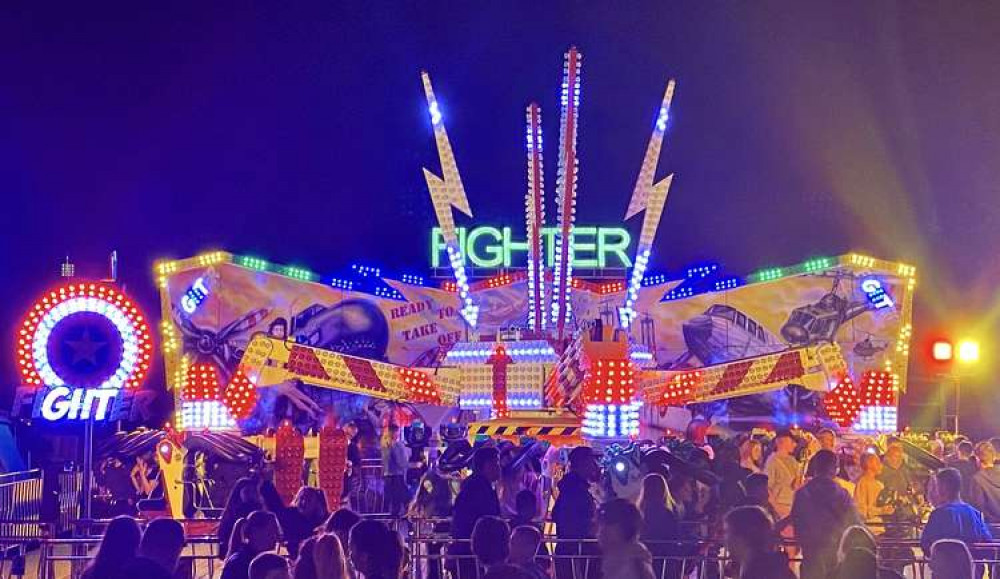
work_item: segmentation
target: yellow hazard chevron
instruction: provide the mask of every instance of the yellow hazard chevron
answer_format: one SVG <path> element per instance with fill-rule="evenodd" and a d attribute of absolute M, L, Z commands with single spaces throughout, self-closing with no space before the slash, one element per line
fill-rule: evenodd
<path fill-rule="evenodd" d="M 257 387 L 272 386 L 296 378 L 312 385 L 389 400 L 440 404 L 446 406 L 457 405 L 460 388 L 457 372 L 449 369 L 442 370 L 409 368 L 347 355 L 259 334 L 250 341 L 239 366 Z"/>
<path fill-rule="evenodd" d="M 642 382 L 643 397 L 648 403 L 672 405 L 716 400 L 763 392 L 783 387 L 789 383 L 796 383 L 813 390 L 828 390 L 831 384 L 846 373 L 847 367 L 838 344 L 821 345 L 794 349 L 752 358 L 748 358 L 722 364 L 682 371 L 661 371 L 653 370 L 644 372 Z"/>

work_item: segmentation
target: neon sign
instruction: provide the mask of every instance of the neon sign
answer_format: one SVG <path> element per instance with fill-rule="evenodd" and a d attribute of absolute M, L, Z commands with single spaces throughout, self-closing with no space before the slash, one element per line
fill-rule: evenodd
<path fill-rule="evenodd" d="M 866 295 L 870 303 L 877 309 L 890 308 L 894 306 L 894 302 L 891 298 L 888 293 L 879 280 L 872 278 L 866 278 L 861 283 L 861 289 Z"/>
<path fill-rule="evenodd" d="M 486 268 L 512 267 L 517 253 L 517 263 L 522 264 L 528 249 L 528 241 L 513 238 L 512 227 L 481 226 L 470 229 L 457 228 L 458 241 L 465 261 L 475 267 Z M 615 227 L 577 227 L 573 228 L 571 251 L 573 257 L 572 266 L 578 268 L 631 267 L 630 251 L 631 237 L 627 229 Z M 431 267 L 441 267 L 442 262 L 447 260 L 445 243 L 439 227 L 431 230 Z M 540 232 L 545 248 L 546 266 L 553 267 L 557 227 L 543 227 Z"/>
<path fill-rule="evenodd" d="M 181 308 L 188 314 L 193 314 L 210 293 L 203 277 L 199 277 L 185 293 L 181 298 Z"/>
<path fill-rule="evenodd" d="M 30 405 L 33 416 L 49 421 L 74 420 L 115 420 L 132 411 L 132 395 L 147 373 L 150 363 L 151 338 L 145 319 L 135 304 L 113 286 L 95 283 L 74 283 L 57 288 L 40 297 L 29 311 L 18 333 L 17 347 L 23 387 L 18 389 L 15 414 Z M 200 280 L 195 285 L 195 291 L 208 290 Z"/>
<path fill-rule="evenodd" d="M 64 386 L 39 389 L 31 387 L 22 387 L 17 389 L 12 414 L 16 417 L 25 415 L 53 422 L 67 420 L 85 420 L 92 419 L 99 421 L 132 420 L 137 418 L 137 407 L 133 404 L 134 396 L 132 391 L 115 388 L 84 388 Z"/>

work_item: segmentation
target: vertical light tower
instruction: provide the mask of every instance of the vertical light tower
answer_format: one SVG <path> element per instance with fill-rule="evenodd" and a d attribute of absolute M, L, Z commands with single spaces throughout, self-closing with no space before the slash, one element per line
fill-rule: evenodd
<path fill-rule="evenodd" d="M 525 200 L 527 239 L 528 246 L 527 259 L 528 290 L 529 298 L 528 325 L 531 330 L 541 330 L 546 328 L 544 248 L 542 242 L 541 231 L 545 224 L 544 200 L 543 147 L 541 127 L 541 116 L 540 107 L 535 103 L 531 103 L 526 110 L 527 131 L 526 135 L 527 157 L 528 187 Z"/>
<path fill-rule="evenodd" d="M 565 324 L 569 321 L 571 313 L 572 265 L 573 254 L 572 247 L 578 173 L 578 160 L 576 152 L 580 87 L 581 55 L 574 46 L 565 54 L 564 73 L 561 95 L 560 147 L 557 186 L 558 229 L 555 238 L 554 279 L 552 297 L 552 321 L 556 325 L 558 338 L 563 338 Z"/>
<path fill-rule="evenodd" d="M 634 264 L 624 304 L 619 310 L 619 315 L 621 326 L 627 329 L 636 316 L 634 307 L 648 263 L 655 234 L 662 216 L 663 209 L 673 177 L 673 173 L 654 185 L 656 171 L 669 116 L 669 111 L 674 91 L 675 83 L 672 78 L 668 83 L 655 123 L 653 130 L 625 218 L 627 220 L 640 212 L 645 211 Z"/>
<path fill-rule="evenodd" d="M 454 272 L 461 304 L 460 312 L 470 327 L 475 327 L 478 316 L 478 308 L 471 299 L 469 285 L 452 211 L 452 207 L 472 218 L 471 209 L 458 170 L 457 165 L 428 73 L 422 72 L 422 79 L 432 124 L 443 177 L 439 177 L 427 169 L 423 169 L 424 174 L 451 265 Z"/>

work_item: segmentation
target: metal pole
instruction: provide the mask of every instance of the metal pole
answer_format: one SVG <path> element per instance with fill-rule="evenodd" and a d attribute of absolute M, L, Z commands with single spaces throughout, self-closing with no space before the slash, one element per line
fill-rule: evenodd
<path fill-rule="evenodd" d="M 953 376 L 955 389 L 955 406 L 954 429 L 955 435 L 959 434 L 960 405 L 960 377 L 956 374 Z"/>
<path fill-rule="evenodd" d="M 92 493 L 93 471 L 93 436 L 94 427 L 93 418 L 89 418 L 85 423 L 83 467 L 82 478 L 82 519 L 89 522 L 92 512 Z"/>

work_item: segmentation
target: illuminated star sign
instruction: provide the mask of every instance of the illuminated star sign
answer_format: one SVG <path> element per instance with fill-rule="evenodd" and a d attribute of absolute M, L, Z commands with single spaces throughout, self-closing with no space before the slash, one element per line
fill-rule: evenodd
<path fill-rule="evenodd" d="M 97 353 L 107 346 L 107 342 L 92 340 L 89 328 L 84 328 L 80 340 L 68 340 L 67 343 L 73 352 L 72 357 L 72 364 L 75 365 L 84 361 L 93 366 L 98 364 Z"/>

